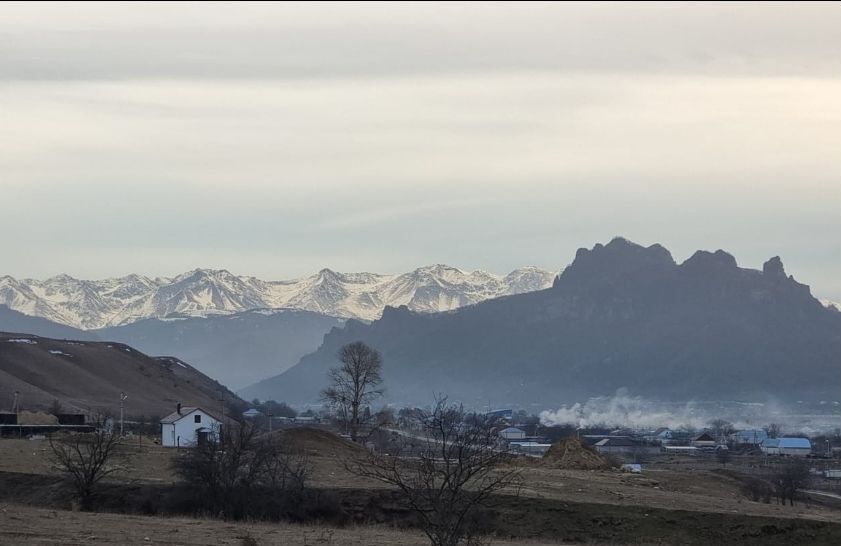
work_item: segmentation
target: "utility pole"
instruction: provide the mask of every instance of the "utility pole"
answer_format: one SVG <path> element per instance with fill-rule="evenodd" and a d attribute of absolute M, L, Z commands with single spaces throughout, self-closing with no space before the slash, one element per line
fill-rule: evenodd
<path fill-rule="evenodd" d="M 14 391 L 13 411 L 17 417 L 19 411 L 19 391 Z M 22 427 L 21 427 L 18 419 L 16 418 L 15 422 L 18 423 L 19 429 L 19 438 L 22 438 Z"/>
<path fill-rule="evenodd" d="M 267 412 L 268 420 L 268 431 L 270 435 L 272 431 L 272 426 L 273 414 L 272 412 Z"/>
<path fill-rule="evenodd" d="M 128 397 L 126 393 L 121 391 L 120 396 L 120 436 L 122 437 L 124 434 L 124 401 Z"/>

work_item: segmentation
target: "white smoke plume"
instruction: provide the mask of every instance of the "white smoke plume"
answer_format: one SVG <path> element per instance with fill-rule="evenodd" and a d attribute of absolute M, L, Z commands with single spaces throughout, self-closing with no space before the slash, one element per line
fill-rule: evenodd
<path fill-rule="evenodd" d="M 738 429 L 762 428 L 772 423 L 782 424 L 785 432 L 803 432 L 812 434 L 834 430 L 839 423 L 837 412 L 822 414 L 800 412 L 801 408 L 790 408 L 773 401 L 761 403 L 720 403 L 691 401 L 684 404 L 658 402 L 629 395 L 626 390 L 620 389 L 614 396 L 593 398 L 584 403 L 562 406 L 558 410 L 544 410 L 539 415 L 541 423 L 548 426 L 559 425 L 571 425 L 581 428 L 602 426 L 641 429 L 664 427 L 675 429 L 702 429 L 708 427 L 714 419 L 723 419 L 729 421 Z"/>

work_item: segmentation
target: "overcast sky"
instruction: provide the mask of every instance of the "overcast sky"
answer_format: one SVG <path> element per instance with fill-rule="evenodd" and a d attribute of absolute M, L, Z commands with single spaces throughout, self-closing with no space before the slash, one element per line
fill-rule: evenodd
<path fill-rule="evenodd" d="M 662 243 L 681 261 L 697 249 L 728 249 L 743 266 L 758 268 L 769 256 L 780 255 L 788 270 L 820 296 L 841 301 L 841 4 L 611 4 L 254 4 L 211 2 L 183 4 L 0 4 L 0 274 L 41 278 L 64 272 L 87 279 L 126 274 L 170 275 L 197 267 L 212 267 L 272 279 L 291 278 L 320 270 L 399 272 L 434 262 L 501 273 L 530 264 L 557 270 L 569 263 L 576 249 L 620 235 L 643 244 Z"/>

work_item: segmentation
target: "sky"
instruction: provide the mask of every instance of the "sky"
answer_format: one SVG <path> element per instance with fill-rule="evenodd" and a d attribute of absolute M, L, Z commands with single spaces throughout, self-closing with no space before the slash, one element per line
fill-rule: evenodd
<path fill-rule="evenodd" d="M 63 272 L 86 279 L 128 274 L 171 275 L 203 266 L 269 279 L 294 278 L 328 267 L 340 271 L 402 272 L 431 262 L 502 273 L 527 264 L 558 271 L 571 261 L 576 250 L 620 235 L 644 245 L 662 243 L 681 262 L 698 249 L 726 249 L 745 267 L 760 268 L 765 259 L 779 254 L 789 272 L 821 298 L 841 299 L 841 4 L 777 3 L 572 4 L 568 3 L 329 4 L 169 3 L 6 3 L 0 7 L 0 275 L 43 278 Z"/>

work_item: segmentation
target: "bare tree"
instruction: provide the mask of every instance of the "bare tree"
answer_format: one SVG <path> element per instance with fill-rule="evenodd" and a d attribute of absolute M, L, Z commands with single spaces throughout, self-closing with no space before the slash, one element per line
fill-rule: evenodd
<path fill-rule="evenodd" d="M 508 460 L 508 455 L 496 448 L 496 422 L 484 416 L 467 415 L 462 407 L 448 404 L 445 398 L 438 398 L 433 410 L 422 415 L 422 431 L 419 436 L 404 437 L 404 441 L 390 453 L 370 453 L 348 464 L 348 469 L 355 474 L 375 479 L 398 488 L 417 517 L 419 525 L 434 546 L 454 546 L 460 543 L 482 544 L 480 517 L 493 504 L 494 494 L 519 484 L 519 469 L 509 464 L 500 464 Z"/>
<path fill-rule="evenodd" d="M 239 519 L 253 515 L 261 509 L 256 499 L 269 498 L 277 502 L 301 500 L 309 473 L 309 466 L 306 458 L 284 451 L 277 437 L 259 437 L 255 426 L 249 422 L 235 426 L 229 426 L 225 435 L 209 437 L 207 441 L 183 453 L 174 463 L 176 473 L 199 494 L 197 504 L 225 518 Z"/>
<path fill-rule="evenodd" d="M 794 501 L 797 496 L 798 489 L 805 487 L 809 479 L 809 473 L 808 466 L 800 461 L 793 461 L 784 465 L 774 477 L 772 481 L 778 499 L 784 506 L 787 498 L 789 500 L 790 506 L 794 506 Z"/>
<path fill-rule="evenodd" d="M 104 477 L 114 472 L 117 468 L 111 463 L 119 444 L 119 436 L 101 426 L 91 433 L 71 433 L 57 440 L 50 435 L 49 441 L 52 452 L 53 462 L 71 479 L 82 510 L 90 510 L 92 501 L 95 495 L 97 486 Z"/>
<path fill-rule="evenodd" d="M 730 422 L 723 419 L 716 419 L 710 422 L 710 431 L 717 442 L 726 442 L 730 436 L 736 432 L 735 426 Z"/>
<path fill-rule="evenodd" d="M 341 417 L 348 425 L 352 441 L 357 441 L 361 425 L 364 408 L 384 392 L 378 387 L 382 382 L 381 372 L 382 360 L 380 352 L 359 341 L 342 346 L 338 355 L 341 365 L 329 370 L 330 385 L 322 393 L 322 398 L 336 409 Z"/>
<path fill-rule="evenodd" d="M 305 452 L 290 449 L 286 446 L 281 446 L 276 438 L 264 440 L 258 448 L 261 452 L 259 459 L 262 466 L 261 471 L 261 480 L 274 490 L 282 493 L 289 497 L 294 502 L 300 502 L 303 498 L 304 493 L 311 471 L 309 460 Z"/>
<path fill-rule="evenodd" d="M 777 438 L 781 436 L 782 430 L 782 425 L 778 423 L 771 423 L 764 428 L 769 438 Z"/>

